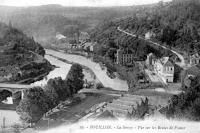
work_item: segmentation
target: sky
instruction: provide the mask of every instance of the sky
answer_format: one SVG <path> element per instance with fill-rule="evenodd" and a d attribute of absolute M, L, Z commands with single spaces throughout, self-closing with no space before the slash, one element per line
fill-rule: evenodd
<path fill-rule="evenodd" d="M 162 1 L 160 0 L 0 0 L 0 5 L 15 6 L 36 6 L 40 5 L 55 4 L 59 4 L 65 6 L 123 6 L 140 5 L 145 4 L 156 3 L 160 1 Z M 170 0 L 162 0 L 163 1 L 172 1 Z"/>

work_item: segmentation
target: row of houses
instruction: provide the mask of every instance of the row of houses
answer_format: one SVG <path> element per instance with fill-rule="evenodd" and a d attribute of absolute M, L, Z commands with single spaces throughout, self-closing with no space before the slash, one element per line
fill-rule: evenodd
<path fill-rule="evenodd" d="M 176 69 L 174 63 L 171 61 L 170 61 L 169 57 L 165 57 L 158 59 L 157 59 L 152 53 L 147 56 L 146 64 L 148 67 L 149 68 L 155 71 L 162 79 L 165 83 L 172 83 L 174 81 L 174 77 L 175 69 Z M 181 71 L 182 74 L 181 75 L 182 84 L 183 84 L 188 87 L 190 87 L 191 82 L 193 78 L 199 75 L 200 75 L 200 69 L 198 65 L 194 65 L 190 67 Z"/>
<path fill-rule="evenodd" d="M 77 50 L 85 50 L 91 52 L 95 51 L 94 50 L 94 46 L 95 48 L 96 43 L 90 42 L 84 42 L 86 43 L 78 44 L 66 44 L 66 46 L 64 46 L 68 49 Z"/>
<path fill-rule="evenodd" d="M 159 59 L 155 57 L 151 52 L 147 57 L 146 62 L 147 66 L 151 69 L 155 71 L 162 79 L 165 83 L 173 82 L 174 78 L 174 65 L 169 59 L 169 57 L 164 57 Z M 137 59 L 135 57 L 134 52 L 128 49 L 124 49 L 126 50 L 118 49 L 116 55 L 116 63 L 122 65 L 132 65 Z"/>
<path fill-rule="evenodd" d="M 170 59 L 171 58 L 167 57 L 157 58 L 154 54 L 150 53 L 151 54 L 147 55 L 147 58 L 145 62 L 149 69 L 150 69 L 159 75 L 160 78 L 166 83 L 171 83 L 174 81 L 175 65 Z M 116 55 L 116 63 L 122 65 L 129 65 L 134 63 L 135 59 L 133 52 L 130 50 L 126 50 L 118 49 Z M 187 71 L 187 75 L 186 80 L 187 78 L 186 82 L 187 80 L 188 82 L 188 77 L 194 77 L 194 75 L 200 74 L 199 68 L 197 66 L 194 65 L 199 64 L 200 63 L 199 61 L 200 59 L 198 58 L 200 58 L 198 54 L 194 54 L 196 55 L 192 55 L 190 59 L 190 64 L 192 64 L 195 66 L 193 66 L 185 71 Z M 186 78 L 182 79 L 185 80 L 185 79 Z M 193 72 L 194 71 L 196 72 Z"/>

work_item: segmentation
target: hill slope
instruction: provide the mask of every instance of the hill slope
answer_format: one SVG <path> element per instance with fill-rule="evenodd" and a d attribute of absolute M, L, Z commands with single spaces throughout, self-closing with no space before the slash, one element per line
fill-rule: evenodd
<path fill-rule="evenodd" d="M 200 0 L 174 0 L 171 2 L 167 3 L 163 3 L 161 2 L 154 6 L 154 7 L 145 8 L 142 10 L 137 11 L 139 12 L 135 12 L 133 16 L 127 18 L 120 22 L 120 28 L 128 30 L 136 34 L 144 36 L 148 31 L 152 31 L 157 35 L 153 38 L 160 42 L 164 43 L 170 47 L 174 47 L 188 53 L 192 52 L 200 52 Z"/>
<path fill-rule="evenodd" d="M 146 53 L 152 52 L 160 56 L 166 55 L 161 49 L 149 47 L 146 42 L 137 39 L 118 32 L 116 29 L 119 27 L 122 29 L 139 36 L 144 36 L 148 32 L 155 33 L 155 36 L 150 39 L 152 39 L 157 42 L 157 41 L 162 44 L 166 44 L 167 46 L 176 48 L 187 53 L 200 52 L 200 0 L 174 0 L 166 3 L 160 2 L 157 4 L 153 5 L 139 6 L 134 10 L 130 16 L 102 23 L 95 28 L 91 34 L 92 40 L 99 42 L 99 44 L 103 46 L 101 50 L 101 54 L 104 55 L 108 53 L 109 49 L 118 48 L 122 47 L 131 49 L 136 52 L 136 56 L 143 56 L 148 54 Z M 169 56 L 169 52 L 166 52 L 167 56 Z"/>
<path fill-rule="evenodd" d="M 62 33 L 64 28 L 65 27 L 71 25 L 79 26 L 78 27 L 80 31 L 84 31 L 86 32 L 95 27 L 98 23 L 115 18 L 119 18 L 125 16 L 130 15 L 134 9 L 135 8 L 129 7 L 107 7 L 103 8 L 95 7 L 66 7 L 58 5 L 43 5 L 45 6 L 25 7 L 27 8 L 19 7 L 12 7 L 0 6 L 0 19 L 6 23 L 10 20 L 14 26 L 20 29 L 25 33 L 28 35 L 34 36 L 35 39 L 39 42 L 44 43 L 48 42 L 48 40 L 55 36 L 57 32 L 58 32 Z"/>
<path fill-rule="evenodd" d="M 14 28 L 10 25 L 11 26 L 8 26 L 2 23 L 0 23 L 0 82 L 7 81 L 18 81 L 26 78 L 35 77 L 46 72 L 50 71 L 52 68 L 49 62 L 43 58 L 45 52 L 42 46 L 34 41 L 33 38 L 31 38 L 27 37 L 24 33 Z"/>

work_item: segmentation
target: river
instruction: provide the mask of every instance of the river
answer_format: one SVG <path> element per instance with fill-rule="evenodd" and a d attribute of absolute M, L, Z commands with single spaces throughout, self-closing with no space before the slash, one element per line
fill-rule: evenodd
<path fill-rule="evenodd" d="M 127 81 L 119 79 L 119 78 L 112 79 L 106 74 L 106 70 L 102 70 L 99 64 L 94 62 L 89 59 L 88 59 L 85 57 L 77 55 L 69 54 L 64 53 L 55 51 L 53 50 L 46 49 L 46 54 L 49 54 L 54 56 L 57 57 L 65 59 L 71 62 L 78 63 L 85 66 L 89 67 L 95 74 L 97 77 L 102 83 L 105 87 L 109 87 L 113 89 L 114 90 L 124 91 L 128 91 L 128 86 Z"/>
<path fill-rule="evenodd" d="M 113 79 L 109 78 L 105 71 L 103 71 L 98 63 L 93 62 L 85 57 L 77 55 L 67 54 L 60 52 L 59 52 L 52 50 L 46 50 L 47 55 L 45 55 L 45 58 L 53 65 L 58 66 L 53 70 L 46 76 L 43 79 L 32 84 L 40 86 L 44 86 L 48 81 L 49 79 L 57 77 L 61 77 L 63 79 L 65 78 L 69 71 L 71 67 L 71 64 L 68 64 L 61 61 L 49 55 L 53 55 L 53 56 L 62 58 L 72 62 L 78 63 L 85 66 L 89 67 L 95 74 L 100 81 L 102 82 L 105 87 L 109 87 L 115 89 L 113 90 L 128 91 L 128 86 L 126 81 L 121 80 L 117 78 Z M 2 125 L 4 116 L 6 118 L 6 122 L 5 120 L 6 125 L 11 125 L 15 123 L 20 123 L 19 118 L 19 117 L 15 111 L 7 110 L 0 110 L 0 126 Z"/>
<path fill-rule="evenodd" d="M 35 85 L 34 86 L 38 85 L 39 86 L 43 86 L 47 84 L 48 80 L 56 77 L 62 77 L 60 78 L 65 79 L 67 74 L 71 67 L 71 64 L 68 64 L 61 61 L 51 56 L 47 55 L 45 55 L 45 57 L 51 64 L 56 66 L 57 67 L 41 80 L 31 84 Z"/>

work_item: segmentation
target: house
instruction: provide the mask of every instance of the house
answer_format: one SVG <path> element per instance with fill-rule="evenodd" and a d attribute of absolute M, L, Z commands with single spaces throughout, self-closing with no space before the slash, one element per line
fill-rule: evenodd
<path fill-rule="evenodd" d="M 145 35 L 145 39 L 147 40 L 153 38 L 151 37 L 155 37 L 155 33 L 151 31 L 147 32 Z"/>
<path fill-rule="evenodd" d="M 173 63 L 169 60 L 169 57 L 164 57 L 160 59 L 156 59 L 153 63 L 154 69 L 157 74 L 162 78 L 165 83 L 173 82 L 174 78 L 174 67 Z"/>
<path fill-rule="evenodd" d="M 63 35 L 59 33 L 56 33 L 56 39 L 61 40 L 61 39 L 65 39 L 67 38 Z"/>
<path fill-rule="evenodd" d="M 96 45 L 96 43 L 91 42 L 87 42 L 83 44 L 82 45 L 83 49 L 88 50 L 91 52 L 95 51 L 94 50 L 94 45 Z"/>
<path fill-rule="evenodd" d="M 124 50 L 120 49 L 117 50 L 116 59 L 116 63 L 122 65 L 132 65 L 134 62 L 134 55 L 132 51 L 128 49 Z"/>
<path fill-rule="evenodd" d="M 200 63 L 200 57 L 198 53 L 196 53 L 194 54 L 189 56 L 189 63 L 191 66 L 196 65 Z"/>

